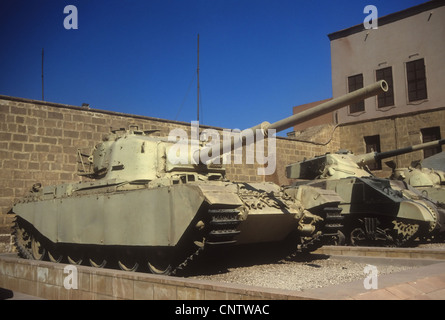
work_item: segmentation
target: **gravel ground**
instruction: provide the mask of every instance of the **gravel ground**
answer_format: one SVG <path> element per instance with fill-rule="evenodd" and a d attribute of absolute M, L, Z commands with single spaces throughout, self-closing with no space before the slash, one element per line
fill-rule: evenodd
<path fill-rule="evenodd" d="M 320 258 L 307 261 L 295 261 L 284 259 L 275 263 L 229 268 L 223 273 L 208 275 L 197 275 L 189 278 L 202 279 L 228 283 L 232 283 L 273 288 L 285 289 L 299 291 L 310 289 L 317 288 L 364 279 L 368 274 L 363 272 L 368 263 L 360 263 L 345 259 L 320 257 L 320 255 L 314 255 Z M 413 268 L 412 266 L 397 266 L 377 264 L 378 275 L 393 273 Z"/>
<path fill-rule="evenodd" d="M 445 242 L 443 243 L 432 243 L 420 244 L 417 248 L 433 249 L 438 250 L 445 250 Z"/>
<path fill-rule="evenodd" d="M 351 260 L 316 254 L 301 256 L 288 257 L 284 259 L 270 256 L 263 259 L 255 260 L 259 253 L 250 252 L 241 254 L 235 257 L 229 253 L 225 253 L 226 259 L 207 257 L 206 270 L 197 271 L 188 278 L 209 280 L 227 283 L 231 283 L 299 291 L 365 279 L 368 274 L 363 271 L 368 264 Z M 379 275 L 395 273 L 414 268 L 414 266 L 392 265 L 375 263 Z M 445 243 L 432 243 L 418 246 L 418 248 L 433 249 L 445 249 Z"/>

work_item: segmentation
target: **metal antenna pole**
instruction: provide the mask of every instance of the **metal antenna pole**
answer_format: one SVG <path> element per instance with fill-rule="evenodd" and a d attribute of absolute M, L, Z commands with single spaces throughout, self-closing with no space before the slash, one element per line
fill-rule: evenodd
<path fill-rule="evenodd" d="M 199 78 L 199 33 L 197 36 L 197 120 L 199 123 L 199 95 L 200 91 Z"/>
<path fill-rule="evenodd" d="M 42 68 L 41 72 L 42 86 L 42 101 L 44 101 L 44 50 L 42 47 L 42 62 L 41 64 Z"/>

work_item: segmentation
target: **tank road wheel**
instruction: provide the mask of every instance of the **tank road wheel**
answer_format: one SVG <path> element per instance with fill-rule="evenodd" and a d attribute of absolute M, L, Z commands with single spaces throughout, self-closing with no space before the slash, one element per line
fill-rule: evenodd
<path fill-rule="evenodd" d="M 80 265 L 82 262 L 84 260 L 80 257 L 75 257 L 77 256 L 71 257 L 72 256 L 67 256 L 68 262 L 71 264 L 76 265 Z"/>
<path fill-rule="evenodd" d="M 97 262 L 91 258 L 89 258 L 89 262 L 92 267 L 99 268 L 104 268 L 107 263 L 108 262 L 104 259 L 97 259 L 96 258 Z M 99 262 L 101 263 L 98 263 Z"/>
<path fill-rule="evenodd" d="M 120 269 L 124 271 L 126 271 L 135 272 L 139 267 L 139 263 L 135 261 L 123 261 L 119 260 L 118 263 Z"/>
<path fill-rule="evenodd" d="M 124 248 L 123 250 L 119 250 L 116 255 L 118 261 L 118 265 L 121 270 L 126 271 L 134 272 L 139 269 L 140 252 L 134 248 Z"/>
<path fill-rule="evenodd" d="M 103 252 L 103 248 L 94 248 L 96 249 L 92 249 L 89 253 L 89 263 L 92 267 L 99 268 L 103 268 L 106 266 L 107 262 L 106 258 L 105 257 L 105 253 Z"/>
<path fill-rule="evenodd" d="M 48 250 L 48 257 L 51 262 L 56 263 L 60 263 L 62 261 L 63 257 L 63 255 L 56 249 L 52 250 Z"/>
<path fill-rule="evenodd" d="M 339 230 L 337 233 L 337 235 L 332 238 L 332 241 L 333 245 L 340 246 L 344 246 L 346 243 L 346 238 L 342 231 Z"/>
<path fill-rule="evenodd" d="M 67 255 L 67 259 L 69 263 L 74 265 L 78 265 L 82 264 L 83 260 L 83 252 L 78 248 L 71 248 L 73 249 L 69 250 L 69 254 Z"/>
<path fill-rule="evenodd" d="M 358 227 L 358 228 L 353 229 L 350 234 L 350 241 L 353 246 L 359 246 L 366 240 L 366 236 L 365 232 L 362 228 Z"/>
<path fill-rule="evenodd" d="M 174 251 L 170 248 L 160 248 L 150 251 L 148 256 L 147 263 L 149 271 L 154 274 L 169 275 L 172 270 L 171 263 Z"/>
<path fill-rule="evenodd" d="M 148 263 L 148 267 L 151 273 L 156 274 L 164 275 L 168 275 L 170 274 L 172 269 L 171 265 L 163 266 L 162 267 L 160 266 L 156 267 L 149 262 Z"/>
<path fill-rule="evenodd" d="M 43 260 L 46 253 L 46 250 L 41 244 L 35 237 L 32 237 L 31 242 L 31 251 L 32 257 L 36 260 Z"/>

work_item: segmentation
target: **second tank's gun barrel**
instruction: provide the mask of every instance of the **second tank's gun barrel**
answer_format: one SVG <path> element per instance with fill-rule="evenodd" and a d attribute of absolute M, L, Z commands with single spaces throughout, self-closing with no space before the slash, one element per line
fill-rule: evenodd
<path fill-rule="evenodd" d="M 343 107 L 360 101 L 387 91 L 388 89 L 388 85 L 384 79 L 375 83 L 326 102 L 314 107 L 273 123 L 264 125 L 264 123 L 251 129 L 274 129 L 279 132 L 301 123 L 305 122 L 317 117 L 337 110 Z"/>
<path fill-rule="evenodd" d="M 378 161 L 384 159 L 412 152 L 429 148 L 444 145 L 445 143 L 445 139 L 440 139 L 442 140 L 437 140 L 429 142 L 419 144 L 403 148 L 382 152 L 373 152 L 357 156 L 357 164 L 361 165 L 365 165 L 373 163 Z"/>
<path fill-rule="evenodd" d="M 388 90 L 388 85 L 386 81 L 381 80 L 372 84 L 321 104 L 315 107 L 301 112 L 273 123 L 264 122 L 253 127 L 245 130 L 255 133 L 257 129 L 261 130 L 264 137 L 268 136 L 270 130 L 275 130 L 276 133 L 287 129 L 291 127 L 317 117 L 334 111 L 346 106 L 385 92 Z M 216 157 L 231 150 L 238 146 L 245 143 L 244 135 L 241 134 L 239 138 L 235 138 L 220 144 L 219 153 Z M 212 147 L 207 147 L 196 151 L 193 155 L 194 160 L 199 164 L 200 152 L 207 155 L 212 151 Z"/>

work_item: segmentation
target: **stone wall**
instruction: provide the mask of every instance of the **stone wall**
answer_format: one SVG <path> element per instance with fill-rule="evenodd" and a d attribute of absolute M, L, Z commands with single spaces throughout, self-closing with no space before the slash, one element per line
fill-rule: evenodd
<path fill-rule="evenodd" d="M 73 182 L 82 180 L 77 174 L 77 152 L 78 148 L 88 152 L 110 132 L 110 128 L 128 128 L 134 124 L 142 130 L 160 130 L 154 135 L 165 136 L 174 128 L 181 128 L 189 132 L 190 123 L 178 122 L 173 121 L 59 104 L 4 96 L 0 96 L 0 227 L 1 243 L 0 252 L 10 250 L 10 228 L 13 222 L 13 215 L 7 214 L 16 199 L 24 196 L 35 183 L 39 182 L 43 185 L 58 184 L 62 182 Z M 236 181 L 271 181 L 282 185 L 290 183 L 285 177 L 284 170 L 287 164 L 339 149 L 339 139 L 338 132 L 320 131 L 320 137 L 314 136 L 321 141 L 331 141 L 327 144 L 316 142 L 306 143 L 284 138 L 276 138 L 277 166 L 273 175 L 263 176 L 257 174 L 257 169 L 262 167 L 256 160 L 254 164 L 235 164 L 227 165 L 227 178 Z M 243 150 L 243 161 L 246 154 Z"/>
<path fill-rule="evenodd" d="M 421 129 L 433 127 L 440 127 L 440 132 L 441 138 L 445 138 L 445 109 L 432 111 L 422 111 L 418 113 L 406 114 L 406 115 L 376 120 L 345 125 L 340 126 L 341 148 L 350 150 L 356 154 L 367 152 L 364 137 L 378 135 L 380 136 L 381 151 L 388 151 L 413 145 L 422 143 L 422 138 Z M 387 159 L 382 161 L 382 170 L 373 172 L 378 176 L 387 177 L 391 174 L 391 169 L 385 165 L 385 161 L 394 160 L 399 168 L 410 166 L 412 161 L 423 159 L 423 151 L 418 151 Z"/>
<path fill-rule="evenodd" d="M 0 256 L 0 289 L 5 288 L 9 290 L 44 299 L 55 300 L 301 300 L 314 299 L 302 292 L 279 289 L 232 284 L 226 284 L 218 282 L 157 275 L 135 272 L 126 272 L 118 270 L 78 266 L 65 269 L 66 265 L 34 260 L 26 260 L 5 254 Z M 169 311 L 174 312 L 175 308 Z"/>

